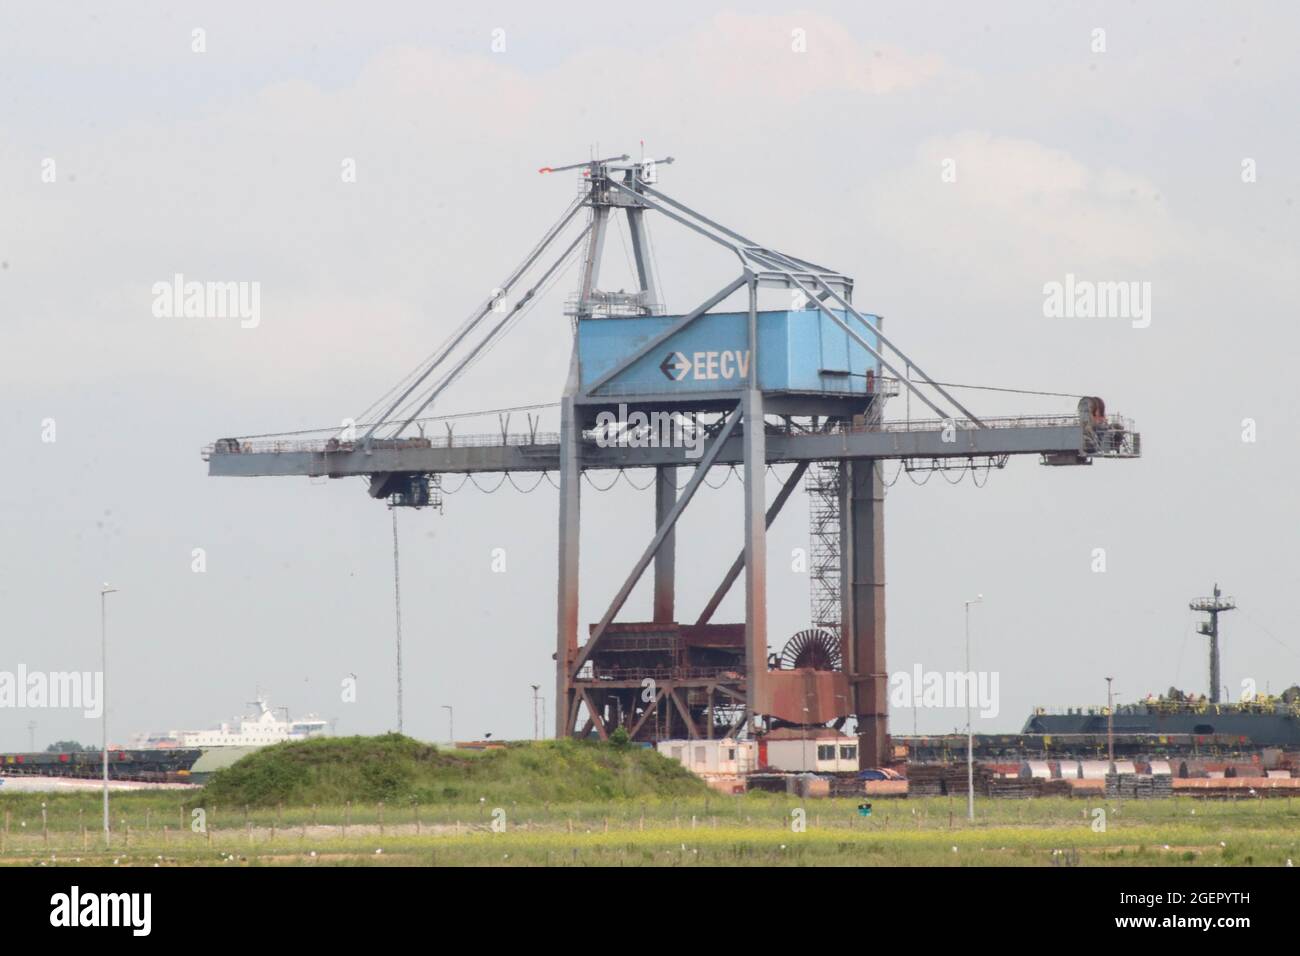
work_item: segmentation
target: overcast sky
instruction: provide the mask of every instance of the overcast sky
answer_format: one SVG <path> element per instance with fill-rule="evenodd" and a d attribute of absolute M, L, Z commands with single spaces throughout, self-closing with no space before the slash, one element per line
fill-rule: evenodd
<path fill-rule="evenodd" d="M 576 181 L 535 170 L 621 151 L 676 156 L 660 187 L 749 236 L 856 276 L 856 303 L 884 316 L 895 339 L 940 380 L 1100 396 L 1143 431 L 1144 458 L 1064 470 L 1015 459 L 984 486 L 898 483 L 887 496 L 889 670 L 960 668 L 963 600 L 984 593 L 973 619 L 975 667 L 1000 673 L 1000 713 L 977 731 L 1017 731 L 1033 705 L 1097 704 L 1112 674 L 1122 702 L 1170 687 L 1206 690 L 1205 646 L 1186 603 L 1220 581 L 1242 606 L 1224 619 L 1224 679 L 1234 700 L 1247 678 L 1275 691 L 1300 680 L 1300 636 L 1295 633 L 1298 428 L 1295 381 L 1300 144 L 1293 4 L 819 4 L 662 2 L 648 5 L 306 3 L 0 5 L 0 671 L 97 669 L 100 583 L 109 581 L 111 735 L 207 725 L 240 712 L 258 688 L 292 711 L 336 718 L 339 732 L 375 733 L 394 727 L 391 517 L 358 480 L 208 479 L 199 448 L 218 437 L 334 424 L 360 411 L 433 349 L 504 276 L 574 196 Z M 546 483 L 534 492 L 461 490 L 443 513 L 401 513 L 407 732 L 442 740 L 451 704 L 459 737 L 532 735 L 531 683 L 553 693 L 556 492 Z M 572 271 L 442 403 L 446 413 L 555 400 L 567 369 Z M 623 485 L 602 495 L 584 488 L 583 623 L 596 620 L 652 532 L 652 499 Z M 680 615 L 696 614 L 740 544 L 740 485 L 733 480 L 688 509 L 679 533 Z M 790 550 L 807 545 L 807 506 L 797 495 L 769 535 L 771 645 L 808 625 L 807 578 L 790 570 Z M 260 320 L 156 318 L 152 286 L 179 273 L 193 280 L 261 283 Z M 650 221 L 668 308 L 685 312 L 735 271 L 666 221 Z M 1066 279 L 1151 283 L 1150 320 L 1044 317 L 1044 285 Z M 71 711 L 1 710 L 0 750 L 61 738 L 98 739 L 98 725 Z M 1072 401 L 967 392 L 977 414 L 1072 410 Z M 951 731 L 959 711 L 921 711 L 920 731 Z M 649 591 L 639 588 L 622 619 L 648 617 Z M 340 681 L 357 676 L 357 702 L 340 701 Z M 715 620 L 738 620 L 740 587 Z M 913 713 L 894 710 L 894 729 L 910 733 Z M 506 573 L 492 572 L 492 549 L 506 548 Z"/>

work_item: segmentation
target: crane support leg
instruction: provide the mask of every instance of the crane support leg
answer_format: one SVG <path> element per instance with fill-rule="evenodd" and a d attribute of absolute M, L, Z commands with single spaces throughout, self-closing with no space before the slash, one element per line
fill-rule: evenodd
<path fill-rule="evenodd" d="M 570 735 L 574 726 L 574 695 L 570 667 L 578 649 L 579 519 L 581 472 L 579 459 L 580 435 L 572 393 L 561 400 L 561 415 L 558 564 L 557 637 L 557 684 L 554 710 L 557 722 L 556 738 L 561 739 Z"/>
<path fill-rule="evenodd" d="M 673 623 L 675 618 L 675 528 L 671 528 L 665 537 L 654 557 L 654 622 L 659 623 Z M 665 525 L 677 499 L 676 480 L 676 467 L 657 467 L 655 471 L 655 528 Z"/>
<path fill-rule="evenodd" d="M 743 397 L 744 496 L 745 627 L 747 708 L 750 717 L 768 712 L 767 683 L 766 550 L 765 480 L 766 475 L 765 435 L 762 392 L 755 388 L 747 388 Z"/>
<path fill-rule="evenodd" d="M 888 684 L 886 666 L 884 544 L 884 486 L 873 459 L 853 459 L 844 463 L 846 481 L 842 481 L 841 544 L 843 586 L 843 629 L 850 654 L 849 669 L 853 685 L 853 707 L 858 726 L 860 770 L 888 763 Z"/>

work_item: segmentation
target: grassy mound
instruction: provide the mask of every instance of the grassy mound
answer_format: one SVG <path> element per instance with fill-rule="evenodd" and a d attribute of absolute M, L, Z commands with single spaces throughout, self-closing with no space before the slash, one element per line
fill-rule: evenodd
<path fill-rule="evenodd" d="M 205 788 L 205 798 L 221 804 L 240 806 L 296 806 L 370 802 L 467 803 L 485 799 L 489 804 L 591 801 L 613 799 L 698 796 L 708 791 L 706 785 L 679 764 L 649 749 L 586 741 L 568 740 L 520 743 L 482 752 L 453 751 L 429 745 L 395 733 L 376 737 L 321 738 L 266 747 L 217 772 Z"/>

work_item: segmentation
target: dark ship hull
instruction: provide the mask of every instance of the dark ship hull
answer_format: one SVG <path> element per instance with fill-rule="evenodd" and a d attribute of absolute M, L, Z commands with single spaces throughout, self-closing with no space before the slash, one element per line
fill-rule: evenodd
<path fill-rule="evenodd" d="M 1300 749 L 1300 718 L 1291 713 L 1276 713 L 1240 712 L 1234 708 L 1211 705 L 1203 712 L 1145 713 L 1116 712 L 1112 731 L 1117 735 L 1130 734 L 1148 734 L 1165 735 L 1184 734 L 1198 736 L 1221 735 L 1242 738 L 1241 742 L 1255 746 Z M 1022 734 L 1107 734 L 1107 717 L 1100 713 L 1074 713 L 1070 714 L 1034 714 L 1026 721 Z"/>
<path fill-rule="evenodd" d="M 1219 616 L 1238 607 L 1231 597 L 1225 598 L 1216 582 L 1212 596 L 1191 601 L 1188 609 L 1207 615 L 1208 619 L 1198 625 L 1197 632 L 1209 638 L 1209 695 L 1188 694 L 1172 686 L 1167 694 L 1115 707 L 1112 732 L 1116 735 L 1188 736 L 1197 745 L 1196 738 L 1230 738 L 1243 747 L 1300 749 L 1300 686 L 1290 686 L 1280 695 L 1255 695 L 1236 703 L 1220 702 L 1217 695 L 1222 685 L 1219 651 Z M 1030 716 L 1021 733 L 1035 735 L 1107 735 L 1108 721 L 1105 709 L 1095 708 L 1051 715 L 1039 709 Z"/>

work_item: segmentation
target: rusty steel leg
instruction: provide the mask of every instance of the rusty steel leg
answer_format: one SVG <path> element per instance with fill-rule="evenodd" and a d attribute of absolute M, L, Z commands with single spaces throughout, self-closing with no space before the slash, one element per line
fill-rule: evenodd
<path fill-rule="evenodd" d="M 668 532 L 655 555 L 654 562 L 654 581 L 653 620 L 657 623 L 672 623 L 675 619 L 675 529 Z M 677 497 L 676 480 L 677 469 L 673 467 L 657 467 L 655 471 L 655 529 L 662 527 L 667 521 Z"/>
<path fill-rule="evenodd" d="M 849 637 L 850 666 L 853 682 L 853 704 L 858 726 L 860 769 L 866 769 L 888 762 L 888 695 L 887 691 L 883 509 L 884 503 L 884 486 L 873 459 L 852 459 L 845 464 L 844 503 L 848 506 L 842 510 L 841 561 L 847 587 L 843 590 L 845 634 Z"/>
<path fill-rule="evenodd" d="M 677 688 L 674 685 L 667 690 L 668 696 L 676 708 L 686 731 L 688 739 L 694 740 L 700 737 L 699 733 L 694 723 L 686 706 L 677 695 Z"/>
<path fill-rule="evenodd" d="M 734 738 L 742 725 L 747 715 L 746 711 L 742 709 L 740 713 L 729 727 L 727 732 L 724 736 L 728 738 Z"/>
<path fill-rule="evenodd" d="M 589 723 L 594 724 L 600 740 L 607 740 L 609 735 L 602 713 L 604 707 L 598 708 L 585 687 L 579 690 L 581 702 L 585 705 L 589 715 Z"/>
<path fill-rule="evenodd" d="M 662 698 L 662 694 L 657 692 L 653 696 L 651 701 L 643 711 L 641 716 L 631 728 L 630 733 L 633 740 L 638 739 L 637 736 L 648 720 L 658 712 Z"/>
<path fill-rule="evenodd" d="M 581 473 L 579 456 L 580 432 L 572 393 L 567 393 L 561 402 L 560 494 L 558 552 L 557 647 L 556 656 L 557 678 L 555 705 L 557 739 L 573 735 L 575 702 L 570 669 L 577 652 L 579 604 L 579 516 Z"/>
<path fill-rule="evenodd" d="M 573 734 L 573 730 L 576 726 L 579 712 L 581 708 L 581 699 L 576 689 L 571 687 L 569 695 L 570 699 L 568 707 L 567 726 L 566 736 Z M 585 737 L 591 728 L 592 722 L 589 717 L 585 728 L 575 736 Z"/>

